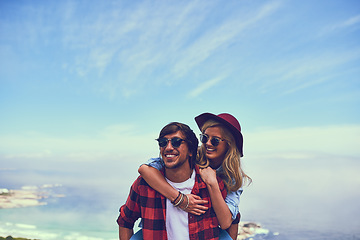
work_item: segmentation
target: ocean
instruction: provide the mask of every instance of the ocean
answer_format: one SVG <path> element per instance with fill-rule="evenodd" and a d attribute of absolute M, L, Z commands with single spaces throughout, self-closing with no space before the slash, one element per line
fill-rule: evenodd
<path fill-rule="evenodd" d="M 253 183 L 245 188 L 239 205 L 243 221 L 255 222 L 261 225 L 264 231 L 248 239 L 305 240 L 360 240 L 360 234 L 360 170 L 359 159 L 344 159 L 328 158 L 321 160 L 315 160 L 308 157 L 293 159 L 254 159 L 253 162 L 244 164 L 248 174 L 252 177 Z M 7 166 L 0 169 L 0 188 L 15 189 L 20 189 L 24 186 L 31 186 L 40 188 L 46 184 L 48 197 L 41 200 L 45 205 L 31 207 L 7 209 L 0 209 L 0 236 L 8 236 L 34 238 L 44 240 L 109 240 L 118 239 L 118 228 L 116 222 L 119 207 L 126 201 L 130 186 L 137 176 L 138 161 L 124 168 L 121 161 L 101 161 L 72 163 L 68 162 L 49 164 L 43 164 L 35 161 L 31 164 L 12 164 L 7 161 Z"/>

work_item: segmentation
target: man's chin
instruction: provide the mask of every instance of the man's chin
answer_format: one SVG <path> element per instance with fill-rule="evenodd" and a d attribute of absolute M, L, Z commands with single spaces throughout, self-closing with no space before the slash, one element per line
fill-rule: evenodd
<path fill-rule="evenodd" d="M 178 167 L 179 165 L 179 164 L 172 162 L 174 163 L 166 163 L 164 164 L 166 169 L 174 169 Z"/>
<path fill-rule="evenodd" d="M 186 159 L 185 161 L 179 162 L 181 161 L 168 162 L 164 162 L 165 168 L 168 169 L 175 169 L 180 167 L 184 165 L 187 161 Z"/>

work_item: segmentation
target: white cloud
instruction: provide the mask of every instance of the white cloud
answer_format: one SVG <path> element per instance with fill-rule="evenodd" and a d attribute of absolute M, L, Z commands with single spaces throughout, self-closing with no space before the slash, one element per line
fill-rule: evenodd
<path fill-rule="evenodd" d="M 128 97 L 138 93 L 150 81 L 160 83 L 171 84 L 191 71 L 197 66 L 216 55 L 218 51 L 237 41 L 240 34 L 250 27 L 264 20 L 281 7 L 281 2 L 275 1 L 257 7 L 253 10 L 249 9 L 251 15 L 245 11 L 241 14 L 232 13 L 222 18 L 215 24 L 210 25 L 206 22 L 212 17 L 216 3 L 210 3 L 202 1 L 193 1 L 188 3 L 166 4 L 159 2 L 154 5 L 145 3 L 130 5 L 126 8 L 122 6 L 103 13 L 91 12 L 82 19 L 76 19 L 80 6 L 72 5 L 70 10 L 66 12 L 63 22 L 63 42 L 67 50 L 76 53 L 72 63 L 67 63 L 71 72 L 76 73 L 82 78 L 93 78 L 96 83 L 94 88 L 113 97 L 117 95 Z M 103 80 L 104 73 L 108 73 L 107 78 Z M 151 77 L 156 72 L 156 80 Z"/>
<path fill-rule="evenodd" d="M 360 23 L 360 15 L 356 15 L 358 16 L 355 16 L 347 20 L 341 25 L 345 26 L 343 27 L 350 26 Z"/>
<path fill-rule="evenodd" d="M 310 155 L 322 153 L 324 154 L 336 156 L 340 155 L 356 157 L 360 155 L 360 146 L 359 142 L 360 134 L 360 125 L 345 125 L 343 126 L 305 127 L 285 129 L 259 129 L 258 131 L 244 134 L 244 149 L 245 155 L 253 156 L 260 155 L 273 155 L 292 158 L 300 158 L 306 155 Z"/>
<path fill-rule="evenodd" d="M 288 94 L 323 83 L 341 75 L 347 69 L 335 71 L 335 69 L 340 69 L 350 63 L 360 59 L 360 48 L 356 48 L 349 51 L 336 52 L 328 51 L 320 51 L 315 57 L 313 52 L 304 56 L 292 59 L 280 60 L 272 63 L 263 68 L 260 76 L 262 83 L 260 86 L 261 91 L 266 92 L 272 91 L 274 89 L 282 89 L 282 93 Z M 262 80 L 264 79 L 268 79 L 272 81 Z"/>
<path fill-rule="evenodd" d="M 7 158 L 57 158 L 60 156 L 68 156 L 69 158 L 81 160 L 101 159 L 105 156 L 109 157 L 130 156 L 137 157 L 144 159 L 158 155 L 158 149 L 155 140 L 157 133 L 148 133 L 139 135 L 135 135 L 133 130 L 137 126 L 125 125 L 114 125 L 106 128 L 97 133 L 85 136 L 56 137 L 37 133 L 7 136 L 0 136 L 1 155 Z M 244 149 L 245 157 L 268 156 L 275 156 L 283 158 L 299 159 L 305 156 L 313 156 L 320 153 L 329 155 L 360 156 L 360 147 L 358 139 L 360 138 L 360 125 L 336 125 L 334 126 L 312 127 L 307 127 L 284 129 L 259 129 L 253 132 L 244 132 Z"/>
<path fill-rule="evenodd" d="M 360 20 L 360 15 L 356 15 L 356 16 L 351 17 L 343 21 L 326 26 L 319 34 L 319 37 L 321 37 L 328 34 L 352 27 L 354 27 L 359 28 Z"/>
<path fill-rule="evenodd" d="M 189 71 L 213 55 L 219 49 L 227 46 L 232 43 L 237 41 L 238 36 L 246 29 L 269 16 L 277 10 L 280 6 L 280 2 L 270 2 L 258 8 L 253 15 L 239 15 L 235 18 L 224 19 L 220 24 L 212 28 L 206 30 L 206 32 L 198 38 L 188 47 L 182 50 L 183 52 L 181 56 L 175 65 L 173 71 L 177 77 L 184 75 Z"/>
<path fill-rule="evenodd" d="M 157 143 L 153 140 L 157 137 L 156 133 L 147 133 L 138 135 L 133 130 L 137 126 L 129 125 L 111 125 L 97 132 L 90 133 L 86 135 L 61 137 L 62 136 L 53 136 L 46 134 L 36 132 L 13 135 L 4 135 L 0 136 L 0 152 L 3 157 L 7 159 L 50 159 L 48 158 L 58 159 L 65 156 L 71 159 L 75 159 L 78 161 L 95 160 L 107 158 L 118 158 L 121 156 L 133 156 L 145 160 L 152 156 L 157 156 L 158 152 Z"/>
<path fill-rule="evenodd" d="M 360 188 L 360 178 L 358 177 L 360 169 L 360 145 L 359 141 L 360 133 L 360 125 L 339 125 L 337 126 L 307 127 L 283 129 L 260 129 L 254 132 L 244 133 L 244 157 L 242 161 L 245 172 L 253 178 L 253 184 L 245 189 L 246 197 L 241 200 L 242 207 L 248 211 L 254 211 L 250 215 L 277 216 L 285 221 L 291 220 L 305 227 L 313 228 L 315 223 L 317 230 L 326 231 L 336 228 L 339 224 L 339 219 L 346 224 L 347 220 L 356 215 L 359 209 L 359 193 L 353 190 Z M 357 227 L 355 223 L 345 227 L 355 231 Z M 340 207 L 340 210 L 334 214 L 331 210 Z M 307 221 L 309 215 L 313 216 L 311 222 Z M 357 209 L 355 214 L 354 209 Z"/>
<path fill-rule="evenodd" d="M 136 127 L 135 125 L 127 124 L 115 124 L 117 125 L 112 125 L 108 126 L 101 131 L 100 134 L 101 135 L 107 138 L 111 138 L 118 137 L 124 135 L 131 135 L 131 133 Z"/>
<path fill-rule="evenodd" d="M 51 157 L 53 155 L 51 151 L 49 150 L 44 150 L 40 151 L 23 153 L 12 153 L 6 154 L 3 156 L 7 159 L 14 159 L 18 158 L 31 159 L 42 159 Z"/>
<path fill-rule="evenodd" d="M 214 78 L 202 83 L 196 88 L 188 94 L 188 97 L 193 98 L 198 96 L 204 92 L 205 91 L 212 87 L 225 78 L 223 77 L 216 77 L 218 78 Z"/>

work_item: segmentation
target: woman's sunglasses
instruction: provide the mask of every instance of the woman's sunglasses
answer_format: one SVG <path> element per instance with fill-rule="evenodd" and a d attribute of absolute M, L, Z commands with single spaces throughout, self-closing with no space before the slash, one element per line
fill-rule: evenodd
<path fill-rule="evenodd" d="M 171 139 L 163 138 L 155 139 L 158 141 L 159 147 L 165 147 L 167 146 L 169 141 L 171 141 L 171 145 L 175 148 L 181 147 L 179 146 L 181 145 L 183 141 L 184 141 L 186 140 L 176 137 L 175 137 Z"/>
<path fill-rule="evenodd" d="M 225 140 L 218 137 L 214 137 L 216 136 L 212 137 L 210 141 L 213 146 L 215 147 L 219 145 L 221 141 L 225 141 Z M 206 143 L 208 142 L 209 138 L 210 137 L 206 134 L 200 134 L 200 141 L 205 144 Z"/>

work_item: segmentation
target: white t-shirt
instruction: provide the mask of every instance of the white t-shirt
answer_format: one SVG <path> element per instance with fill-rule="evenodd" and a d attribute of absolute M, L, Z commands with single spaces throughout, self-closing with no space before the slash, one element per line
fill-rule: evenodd
<path fill-rule="evenodd" d="M 174 207 L 174 206 L 169 199 L 166 199 L 166 225 L 167 235 L 169 240 L 184 240 L 189 239 L 188 217 L 188 213 L 184 211 L 178 207 Z M 190 178 L 184 182 L 179 183 L 175 183 L 166 178 L 166 181 L 172 186 L 184 194 L 190 194 L 195 183 L 195 169 L 193 171 Z M 187 201 L 186 196 L 184 201 Z"/>

